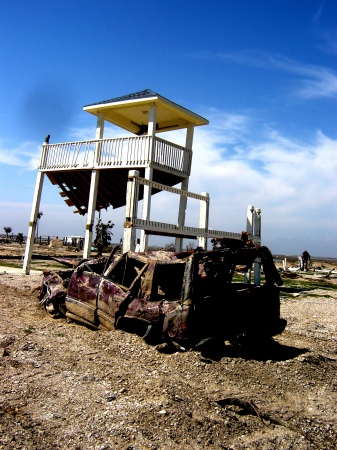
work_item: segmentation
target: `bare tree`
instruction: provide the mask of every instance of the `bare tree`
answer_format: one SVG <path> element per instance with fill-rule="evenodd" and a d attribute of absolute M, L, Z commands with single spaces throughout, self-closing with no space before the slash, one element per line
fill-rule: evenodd
<path fill-rule="evenodd" d="M 4 232 L 5 230 L 7 241 L 9 238 L 9 233 L 13 232 L 12 231 L 12 228 L 10 227 L 4 227 Z"/>
<path fill-rule="evenodd" d="M 23 235 L 23 233 L 18 233 L 16 237 L 16 243 L 17 241 L 20 245 L 22 244 L 24 240 Z"/>
<path fill-rule="evenodd" d="M 164 251 L 173 252 L 175 252 L 176 249 L 175 244 L 174 242 L 170 243 L 169 243 L 164 246 Z"/>
<path fill-rule="evenodd" d="M 94 241 L 94 243 L 97 249 L 97 253 L 100 257 L 101 256 L 104 248 L 105 247 L 110 243 L 113 233 L 109 230 L 113 228 L 114 224 L 110 221 L 106 224 L 103 223 L 99 217 L 96 227 L 96 237 Z"/>
<path fill-rule="evenodd" d="M 43 215 L 43 212 L 41 211 L 39 211 L 37 215 L 36 230 L 36 237 L 38 240 L 39 232 L 38 234 L 39 221 Z"/>

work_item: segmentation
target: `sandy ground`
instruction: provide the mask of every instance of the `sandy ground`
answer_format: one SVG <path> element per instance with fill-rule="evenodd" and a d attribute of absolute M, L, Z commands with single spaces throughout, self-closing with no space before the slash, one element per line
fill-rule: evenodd
<path fill-rule="evenodd" d="M 18 273 L 0 274 L 0 365 L 0 448 L 7 449 L 206 449 L 335 449 L 337 428 L 337 381 L 336 377 L 337 341 L 337 290 L 317 289 L 299 293 L 282 295 L 281 314 L 288 322 L 286 329 L 269 347 L 244 350 L 233 347 L 226 341 L 222 347 L 205 349 L 201 352 L 194 351 L 165 354 L 146 344 L 140 337 L 120 331 L 92 330 L 65 319 L 50 320 L 39 306 L 36 288 L 42 279 L 40 274 L 25 276 Z"/>

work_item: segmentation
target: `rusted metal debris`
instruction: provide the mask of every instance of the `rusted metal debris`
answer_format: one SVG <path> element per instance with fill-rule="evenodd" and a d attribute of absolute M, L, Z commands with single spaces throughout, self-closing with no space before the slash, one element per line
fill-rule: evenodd
<path fill-rule="evenodd" d="M 228 397 L 217 401 L 216 403 L 225 408 L 229 405 L 237 406 L 245 414 L 256 415 L 264 426 L 277 425 L 287 428 L 297 433 L 299 433 L 303 436 L 308 440 L 314 442 L 314 440 L 309 434 L 304 431 L 298 426 L 296 426 L 284 420 L 278 418 L 274 415 L 269 414 L 260 410 L 257 406 L 252 400 L 235 397 Z"/>
<path fill-rule="evenodd" d="M 286 325 L 286 321 L 280 318 L 279 288 L 275 285 L 281 285 L 282 281 L 274 265 L 272 256 L 268 248 L 252 246 L 248 241 L 223 240 L 215 245 L 216 250 L 175 253 L 162 251 L 145 253 L 128 252 L 116 257 L 117 246 L 108 258 L 102 257 L 96 260 L 84 260 L 74 271 L 45 272 L 41 289 L 40 298 L 48 314 L 54 317 L 61 314 L 88 325 L 97 327 L 103 326 L 109 329 L 118 328 L 141 335 L 150 343 L 170 342 L 184 349 L 193 347 L 203 340 L 212 337 L 224 340 L 237 341 L 241 338 L 260 337 L 271 337 L 282 332 Z M 261 258 L 266 280 L 263 286 L 232 282 L 236 266 L 243 266 L 248 270 L 256 258 Z"/>

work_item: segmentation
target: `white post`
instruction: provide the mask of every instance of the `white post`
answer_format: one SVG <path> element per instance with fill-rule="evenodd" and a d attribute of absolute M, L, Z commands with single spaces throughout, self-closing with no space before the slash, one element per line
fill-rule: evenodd
<path fill-rule="evenodd" d="M 199 236 L 198 239 L 198 246 L 204 248 L 202 249 L 207 250 L 207 238 L 208 234 L 209 216 L 209 193 L 205 192 L 201 193 L 201 195 L 207 197 L 207 199 L 205 200 L 201 200 L 200 203 L 200 209 L 199 228 L 203 228 L 205 230 L 203 236 Z"/>
<path fill-rule="evenodd" d="M 185 226 L 185 220 L 187 204 L 187 196 L 180 196 L 180 200 L 178 218 L 178 228 Z M 186 137 L 185 148 L 189 150 L 192 150 L 193 143 L 194 125 L 189 123 L 187 127 Z M 183 242 L 183 238 L 179 237 L 175 241 L 176 251 L 182 251 Z M 181 186 L 181 190 L 188 191 L 189 177 L 182 180 Z M 184 160 L 184 165 L 183 169 L 186 171 L 190 162 L 186 156 Z"/>
<path fill-rule="evenodd" d="M 153 174 L 153 170 L 152 165 L 155 140 L 157 109 L 156 105 L 152 105 L 149 110 L 148 129 L 149 142 L 148 157 L 148 166 L 145 170 L 145 174 L 144 178 L 152 182 Z M 149 220 L 150 216 L 151 202 L 151 187 L 144 185 L 143 197 L 142 220 Z M 141 230 L 140 237 L 140 251 L 143 252 L 147 250 L 148 246 L 148 235 L 145 234 L 145 230 Z"/>
<path fill-rule="evenodd" d="M 99 179 L 99 170 L 93 169 L 92 171 L 89 197 L 87 217 L 86 227 L 85 234 L 85 241 L 84 245 L 83 258 L 89 258 L 91 253 L 92 238 L 94 221 L 95 212 L 96 206 L 97 194 Z"/>
<path fill-rule="evenodd" d="M 257 208 L 255 208 L 253 222 L 253 240 L 255 244 L 261 245 L 261 209 Z M 261 283 L 261 258 L 256 258 L 253 265 L 254 275 L 254 285 L 258 287 Z"/>
<path fill-rule="evenodd" d="M 255 259 L 253 264 L 254 276 L 254 285 L 256 286 L 260 286 L 261 282 L 261 257 L 260 259 L 259 257 Z"/>
<path fill-rule="evenodd" d="M 86 226 L 84 247 L 83 254 L 83 258 L 89 258 L 91 253 L 92 239 L 94 220 L 95 213 L 96 207 L 97 195 L 99 180 L 99 170 L 93 168 L 91 175 L 90 194 L 89 192 L 88 209 Z M 96 134 L 96 139 L 102 139 L 104 131 L 104 116 L 101 112 L 97 117 Z M 100 163 L 101 144 L 97 143 L 95 147 L 94 164 Z"/>
<path fill-rule="evenodd" d="M 254 210 L 255 210 L 253 205 L 249 205 L 247 209 L 247 221 L 246 230 L 248 234 L 248 239 L 253 239 L 253 222 Z M 246 284 L 250 284 L 251 280 L 251 269 L 249 269 L 244 275 L 244 283 Z"/>
<path fill-rule="evenodd" d="M 303 259 L 301 255 L 299 255 L 298 258 L 299 262 L 300 270 L 303 270 L 304 266 L 303 261 Z"/>
<path fill-rule="evenodd" d="M 123 245 L 123 253 L 131 250 L 133 251 L 135 250 L 136 230 L 133 226 L 134 219 L 137 218 L 138 205 L 139 193 L 139 183 L 132 177 L 139 177 L 140 174 L 139 171 L 133 170 L 129 172 L 128 177 L 127 188 L 126 204 L 125 217 L 124 230 Z"/>
<path fill-rule="evenodd" d="M 253 227 L 253 239 L 254 243 L 260 245 L 261 243 L 261 209 L 257 208 L 256 207 L 254 212 Z"/>
<path fill-rule="evenodd" d="M 34 195 L 30 219 L 24 258 L 23 267 L 23 273 L 29 275 L 30 271 L 31 259 L 33 249 L 35 232 L 36 229 L 37 217 L 39 210 L 42 191 L 44 178 L 44 172 L 38 171 L 37 176 Z M 43 158 L 44 150 L 43 148 L 42 151 L 41 159 Z"/>
<path fill-rule="evenodd" d="M 283 261 L 283 270 L 286 271 L 287 269 L 287 258 L 284 258 Z"/>
<path fill-rule="evenodd" d="M 249 236 L 249 239 L 252 239 L 253 231 L 253 216 L 255 208 L 251 205 L 249 205 L 247 209 L 247 221 L 246 230 Z"/>
<path fill-rule="evenodd" d="M 96 139 L 103 139 L 104 131 L 104 115 L 103 113 L 99 113 L 97 117 L 96 130 Z M 101 143 L 96 143 L 95 150 L 94 161 L 95 165 L 100 163 L 101 155 L 101 147 L 102 147 Z"/>

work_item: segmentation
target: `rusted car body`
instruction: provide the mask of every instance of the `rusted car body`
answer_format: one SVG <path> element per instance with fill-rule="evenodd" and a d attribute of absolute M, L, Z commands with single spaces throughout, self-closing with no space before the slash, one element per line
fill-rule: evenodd
<path fill-rule="evenodd" d="M 271 337 L 282 332 L 287 322 L 280 318 L 279 288 L 274 284 L 282 284 L 267 247 L 249 248 L 244 246 L 236 249 L 222 247 L 220 250 L 178 253 L 159 252 L 141 253 L 128 252 L 117 257 L 115 248 L 109 258 L 82 262 L 72 273 L 68 282 L 64 283 L 64 278 L 68 277 L 69 273 L 45 272 L 41 293 L 41 301 L 50 315 L 62 314 L 91 326 L 103 326 L 109 329 L 118 328 L 139 334 L 150 342 L 173 341 L 187 348 L 195 345 L 202 340 L 213 337 L 225 340 L 235 341 L 241 336 L 260 336 Z M 261 258 L 265 274 L 265 283 L 261 286 L 231 282 L 236 268 L 239 264 L 249 269 L 256 258 Z"/>

